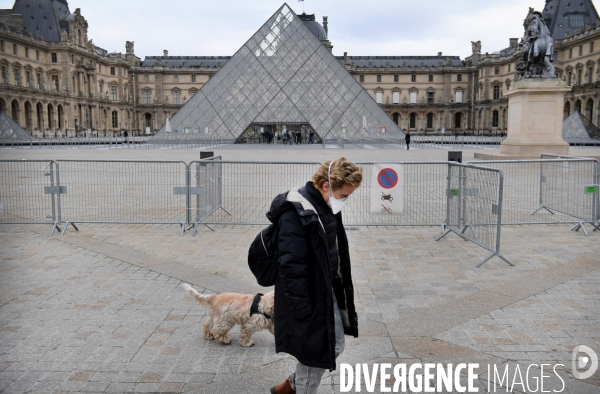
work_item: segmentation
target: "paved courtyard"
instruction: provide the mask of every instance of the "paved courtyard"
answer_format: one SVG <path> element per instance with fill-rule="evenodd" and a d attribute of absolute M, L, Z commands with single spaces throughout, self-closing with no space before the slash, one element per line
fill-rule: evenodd
<path fill-rule="evenodd" d="M 201 293 L 231 291 L 255 293 L 264 289 L 257 286 L 246 264 L 247 249 L 260 226 L 216 226 L 214 231 L 200 226 L 195 238 L 187 231 L 182 238 L 177 225 L 81 224 L 78 232 L 70 229 L 63 235 L 48 236 L 50 225 L 0 225 L 0 391 L 9 393 L 34 392 L 268 393 L 268 388 L 284 379 L 296 363 L 288 354 L 275 354 L 273 337 L 266 331 L 254 335 L 255 347 L 241 348 L 235 329 L 231 346 L 204 340 L 200 327 L 206 313 L 178 285 L 189 282 Z M 586 345 L 600 354 L 600 232 L 571 232 L 568 225 L 537 225 L 533 226 L 505 226 L 502 230 L 502 253 L 517 264 L 512 268 L 496 257 L 478 269 L 473 267 L 489 252 L 452 234 L 436 242 L 440 227 L 353 227 L 348 229 L 359 319 L 360 338 L 348 338 L 339 363 L 359 364 L 478 363 L 480 392 L 542 392 L 535 384 L 544 374 L 544 391 L 584 394 L 600 393 L 600 370 L 584 381 L 573 378 L 570 355 L 575 346 Z M 321 160 L 343 156 L 356 161 L 385 160 L 446 160 L 447 149 L 400 150 L 324 149 L 306 146 L 235 147 L 216 147 L 213 151 L 228 160 Z M 0 149 L 0 158 L 74 158 L 193 161 L 199 157 L 199 150 L 170 149 L 136 150 L 24 150 Z M 340 369 L 325 374 L 319 393 L 340 393 Z M 488 382 L 487 367 L 508 372 L 510 390 Z M 575 148 L 570 153 L 600 157 L 600 149 Z M 471 159 L 474 153 L 494 150 L 464 150 L 463 161 Z M 523 384 L 519 384 L 517 371 L 521 371 Z"/>

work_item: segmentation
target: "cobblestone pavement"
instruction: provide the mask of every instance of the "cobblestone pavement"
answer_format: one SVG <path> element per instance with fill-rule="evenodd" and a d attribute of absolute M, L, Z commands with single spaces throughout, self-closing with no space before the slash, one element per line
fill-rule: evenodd
<path fill-rule="evenodd" d="M 48 237 L 48 225 L 0 225 L 0 391 L 8 393 L 33 392 L 121 392 L 267 393 L 270 386 L 284 379 L 296 363 L 292 357 L 274 352 L 273 338 L 267 331 L 254 334 L 255 347 L 241 348 L 234 328 L 230 346 L 203 339 L 201 326 L 206 314 L 178 284 L 191 283 L 199 292 L 210 293 L 227 291 L 260 292 L 245 264 L 247 248 L 260 226 L 216 226 L 214 231 L 200 227 L 196 238 L 188 232 L 181 238 L 178 226 L 81 224 L 78 233 L 69 228 L 65 236 Z M 600 393 L 600 371 L 583 381 L 572 378 L 571 351 L 576 345 L 586 345 L 600 354 L 600 233 L 569 232 L 569 225 L 506 226 L 502 230 L 502 252 L 518 266 L 510 267 L 496 257 L 479 269 L 473 268 L 488 252 L 452 234 L 436 243 L 440 228 L 353 227 L 348 230 L 359 318 L 360 338 L 349 338 L 339 363 L 403 363 L 479 363 L 479 392 L 493 392 L 493 370 L 506 371 L 513 392 L 542 392 L 534 380 L 544 374 L 544 390 L 565 392 L 587 394 Z M 318 160 L 328 158 L 324 150 L 295 149 L 287 152 L 278 147 L 270 152 L 274 160 L 303 157 Z M 388 159 L 407 152 L 335 151 L 355 160 Z M 325 374 L 319 393 L 340 393 L 340 370 Z M 444 149 L 411 153 L 411 160 L 443 159 Z M 171 150 L 159 158 L 194 160 L 199 152 Z M 222 149 L 225 159 L 246 159 L 253 155 L 248 149 Z M 48 151 L 27 153 L 5 150 L 2 157 L 41 157 Z M 106 159 L 125 158 L 119 153 L 82 152 Z M 81 151 L 53 151 L 51 157 L 76 157 Z M 136 152 L 126 158 L 141 159 Z M 496 385 L 496 393 L 508 391 Z"/>

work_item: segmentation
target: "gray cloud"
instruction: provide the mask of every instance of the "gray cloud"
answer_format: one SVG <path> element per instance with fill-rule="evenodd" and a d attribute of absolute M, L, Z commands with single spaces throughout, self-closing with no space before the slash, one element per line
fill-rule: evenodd
<path fill-rule="evenodd" d="M 507 47 L 509 38 L 523 36 L 523 21 L 530 6 L 542 11 L 545 0 L 433 0 L 425 1 L 403 0 L 330 0 L 324 1 L 308 0 L 303 3 L 292 0 L 287 4 L 297 13 L 302 13 L 303 5 L 306 13 L 315 14 L 318 21 L 325 15 L 329 17 L 329 36 L 335 56 L 347 52 L 351 55 L 435 55 L 439 52 L 463 58 L 471 54 L 471 41 L 481 40 L 483 52 L 493 52 Z M 188 0 L 169 1 L 151 0 L 105 0 L 99 1 L 69 0 L 70 11 L 80 8 L 89 25 L 89 36 L 95 44 L 110 51 L 114 50 L 124 52 L 125 40 L 135 41 L 135 51 L 138 56 L 162 55 L 162 49 L 168 49 L 170 55 L 208 56 L 215 55 L 233 55 L 282 4 L 281 0 L 242 1 Z M 0 8 L 11 8 L 14 1 L 0 0 Z"/>

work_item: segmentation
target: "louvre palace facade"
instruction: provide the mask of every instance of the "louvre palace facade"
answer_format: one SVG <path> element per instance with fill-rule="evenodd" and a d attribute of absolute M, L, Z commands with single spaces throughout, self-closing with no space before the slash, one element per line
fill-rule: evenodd
<path fill-rule="evenodd" d="M 95 44 L 88 35 L 88 24 L 78 7 L 71 13 L 67 0 L 16 0 L 12 9 L 0 10 L 0 109 L 35 137 L 97 135 L 120 135 L 127 129 L 131 135 L 155 134 L 220 70 L 231 60 L 232 56 L 169 56 L 167 50 L 160 56 L 146 56 L 142 58 L 135 54 L 133 41 L 125 41 L 125 52 L 110 53 Z M 522 60 L 521 38 L 507 38 L 507 47 L 493 53 L 481 53 L 480 41 L 471 42 L 472 54 L 465 59 L 441 53 L 431 56 L 359 56 L 345 53 L 336 57 L 340 72 L 346 71 L 401 130 L 409 130 L 414 134 L 461 133 L 495 135 L 506 132 L 508 101 L 503 95 L 520 76 L 515 66 Z M 600 127 L 600 18 L 591 0 L 546 0 L 543 17 L 554 40 L 554 64 L 557 76 L 572 88 L 565 96 L 564 118 L 577 110 L 595 125 Z M 320 24 L 313 15 L 301 14 L 299 18 L 330 54 L 334 44 L 328 40 L 328 17 L 324 16 Z M 241 135 L 249 125 L 240 123 L 237 132 Z M 523 19 L 529 10 L 523 9 Z"/>

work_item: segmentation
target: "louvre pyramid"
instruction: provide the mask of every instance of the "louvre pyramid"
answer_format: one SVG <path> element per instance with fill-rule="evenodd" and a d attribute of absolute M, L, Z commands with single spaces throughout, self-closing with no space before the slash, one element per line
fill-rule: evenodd
<path fill-rule="evenodd" d="M 388 136 L 399 136 L 404 134 L 375 101 L 322 44 L 288 6 L 284 4 L 235 54 L 170 120 L 172 130 L 189 128 L 192 133 L 198 132 L 204 135 L 208 129 L 208 136 L 225 139 L 237 139 L 251 124 L 270 123 L 280 124 L 287 123 L 309 124 L 322 139 L 332 139 L 342 136 L 342 126 L 346 127 L 346 139 L 354 140 L 362 139 L 363 116 L 374 129 L 385 125 Z M 165 134 L 164 125 L 154 138 L 163 138 Z"/>
<path fill-rule="evenodd" d="M 563 122 L 563 131 L 562 133 L 563 139 L 572 139 L 593 138 L 600 139 L 600 130 L 595 126 L 587 119 L 580 114 L 578 110 L 576 110 L 568 117 Z"/>
<path fill-rule="evenodd" d="M 0 112 L 0 140 L 31 140 L 32 136 L 22 128 L 14 121 L 4 112 Z"/>

